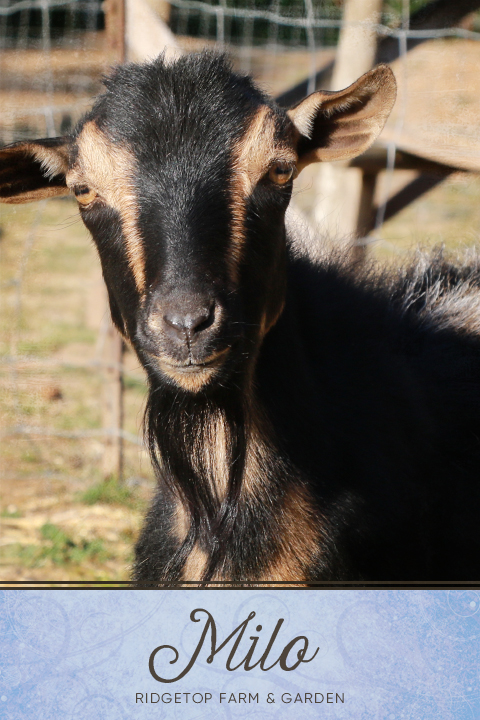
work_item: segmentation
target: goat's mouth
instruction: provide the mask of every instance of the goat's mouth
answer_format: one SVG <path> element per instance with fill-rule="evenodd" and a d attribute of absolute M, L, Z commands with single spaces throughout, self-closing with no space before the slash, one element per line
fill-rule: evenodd
<path fill-rule="evenodd" d="M 190 357 L 186 362 L 177 362 L 173 359 L 155 355 L 148 353 L 150 366 L 159 370 L 165 376 L 184 389 L 194 392 L 198 391 L 210 381 L 217 373 L 223 365 L 230 348 L 228 347 L 204 359 L 200 360 Z"/>

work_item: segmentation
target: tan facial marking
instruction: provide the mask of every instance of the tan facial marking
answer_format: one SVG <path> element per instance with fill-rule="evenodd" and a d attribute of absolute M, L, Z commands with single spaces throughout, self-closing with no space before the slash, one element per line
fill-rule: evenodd
<path fill-rule="evenodd" d="M 158 368 L 178 385 L 184 389 L 193 392 L 197 392 L 203 388 L 212 378 L 223 364 L 225 357 L 229 352 L 231 348 L 226 348 L 211 355 L 203 360 L 203 367 L 188 366 L 184 367 L 166 362 L 159 357 L 149 353 L 150 361 L 150 365 Z M 153 319 L 148 323 L 153 330 L 160 331 L 161 326 L 157 320 Z"/>
<path fill-rule="evenodd" d="M 252 119 L 248 127 L 234 149 L 234 165 L 233 165 L 235 184 L 244 197 L 248 197 L 258 181 L 268 170 L 269 162 L 275 158 L 275 126 L 272 111 L 266 106 L 261 106 Z"/>
<path fill-rule="evenodd" d="M 174 366 L 159 363 L 160 366 L 163 373 L 169 377 L 180 387 L 190 392 L 198 392 L 207 384 L 214 375 L 217 369 L 218 368 L 206 368 L 200 371 L 195 371 L 186 372 L 179 369 L 177 371 Z"/>
<path fill-rule="evenodd" d="M 269 316 L 267 312 L 263 312 L 260 322 L 260 329 L 259 338 L 263 339 L 270 329 L 275 326 L 280 317 L 283 312 L 285 305 L 285 301 L 283 301 L 276 312 L 273 317 Z"/>
<path fill-rule="evenodd" d="M 76 165 L 67 173 L 67 184 L 71 187 L 78 185 L 84 185 L 97 192 L 98 196 L 104 200 L 106 204 L 115 209 L 120 214 L 129 264 L 133 273 L 138 291 L 142 294 L 145 284 L 145 261 L 142 243 L 137 221 L 137 204 L 133 180 L 135 173 L 135 160 L 132 153 L 127 148 L 116 145 L 106 137 L 93 121 L 85 124 L 77 140 L 78 158 Z"/>
<path fill-rule="evenodd" d="M 269 171 L 272 164 L 276 162 L 281 162 L 294 166 L 298 158 L 293 145 L 293 139 L 288 138 L 283 142 L 279 142 L 275 137 L 275 117 L 273 112 L 267 105 L 261 105 L 253 117 L 247 129 L 233 149 L 233 169 L 230 189 L 232 220 L 232 246 L 231 250 L 232 266 L 232 279 L 236 281 L 238 273 L 238 267 L 242 257 L 246 234 L 245 226 L 247 202 L 256 185 Z"/>

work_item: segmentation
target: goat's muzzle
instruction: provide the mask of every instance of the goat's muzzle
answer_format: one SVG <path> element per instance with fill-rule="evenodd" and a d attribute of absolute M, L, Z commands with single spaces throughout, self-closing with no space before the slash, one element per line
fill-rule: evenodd
<path fill-rule="evenodd" d="M 232 344 L 231 339 L 226 331 L 226 312 L 220 303 L 207 296 L 188 295 L 174 300 L 151 302 L 138 326 L 136 339 L 138 348 L 147 368 L 188 390 L 197 391 L 212 379 L 221 368 L 230 352 Z"/>

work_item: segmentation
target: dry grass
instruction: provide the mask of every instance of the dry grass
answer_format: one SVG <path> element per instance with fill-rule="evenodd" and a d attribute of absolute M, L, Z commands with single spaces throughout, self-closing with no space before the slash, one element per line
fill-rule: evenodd
<path fill-rule="evenodd" d="M 372 245 L 372 253 L 379 259 L 394 259 L 402 260 L 419 246 L 426 248 L 441 244 L 451 251 L 478 245 L 480 229 L 480 177 L 472 174 L 458 173 L 449 177 L 439 186 L 418 199 L 385 224 L 380 232 L 381 241 Z"/>

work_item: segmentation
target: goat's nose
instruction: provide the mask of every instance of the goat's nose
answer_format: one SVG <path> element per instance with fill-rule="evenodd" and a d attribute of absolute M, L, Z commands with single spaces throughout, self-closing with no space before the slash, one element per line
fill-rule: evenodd
<path fill-rule="evenodd" d="M 214 304 L 197 308 L 193 311 L 189 312 L 184 312 L 174 309 L 166 311 L 162 316 L 168 333 L 184 340 L 186 338 L 190 341 L 199 333 L 212 325 L 214 321 Z"/>

